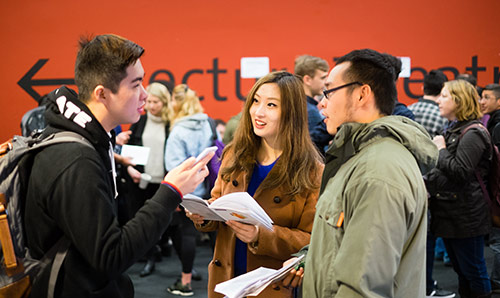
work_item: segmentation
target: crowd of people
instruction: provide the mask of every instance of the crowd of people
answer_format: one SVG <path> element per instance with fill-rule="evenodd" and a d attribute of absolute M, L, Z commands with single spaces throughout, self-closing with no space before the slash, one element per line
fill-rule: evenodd
<path fill-rule="evenodd" d="M 74 131 L 89 140 L 93 148 L 76 143 L 57 144 L 40 151 L 34 159 L 30 178 L 26 186 L 25 226 L 29 248 L 34 257 L 41 258 L 62 238 L 69 239 L 70 245 L 55 284 L 54 297 L 134 297 L 133 285 L 124 271 L 142 257 L 146 262 L 140 276 L 153 274 L 158 256 L 171 242 L 182 265 L 180 279 L 165 289 L 173 295 L 193 296 L 191 281 L 197 277 L 193 267 L 197 234 L 202 233 L 213 239 L 213 256 L 208 267 L 208 297 L 224 297 L 214 290 L 216 285 L 262 266 L 277 269 L 303 255 L 302 264 L 291 270 L 285 279 L 266 288 L 258 297 L 456 297 L 491 297 L 493 291 L 500 290 L 500 228 L 491 225 L 491 202 L 485 200 L 494 146 L 500 146 L 500 85 L 474 86 L 468 77 L 449 79 L 439 70 L 432 70 L 424 77 L 423 98 L 408 107 L 398 102 L 396 86 L 402 62 L 392 55 L 369 49 L 354 50 L 339 58 L 332 68 L 322 58 L 305 55 L 295 59 L 295 73 L 274 71 L 259 79 L 249 92 L 242 110 L 227 123 L 217 121 L 215 130 L 195 91 L 188 85 L 167 86 L 156 81 L 143 88 L 142 47 L 120 36 L 109 34 L 81 40 L 75 68 L 75 81 L 79 93 L 63 86 L 46 96 L 44 137 L 59 131 Z M 212 203 L 225 195 L 237 192 L 248 192 L 273 220 L 273 230 L 236 221 L 209 220 L 179 205 L 184 195 L 192 193 Z M 432 275 L 436 239 L 440 239 L 458 279 L 458 289 L 440 289 Z M 214 154 L 210 153 L 199 161 L 194 158 L 211 145 L 214 137 L 225 142 L 215 186 L 207 185 L 208 163 Z M 125 144 L 149 147 L 149 157 L 145 165 L 138 165 L 115 149 Z M 51 271 L 49 265 L 34 279 L 31 297 L 46 297 Z M 486 264 L 484 256 L 485 240 L 494 252 L 494 264 Z M 129 130 L 115 134 L 116 128 L 131 123 Z"/>

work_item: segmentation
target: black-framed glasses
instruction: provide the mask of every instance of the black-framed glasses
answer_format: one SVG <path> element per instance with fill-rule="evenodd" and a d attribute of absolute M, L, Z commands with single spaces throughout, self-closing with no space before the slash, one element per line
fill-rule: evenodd
<path fill-rule="evenodd" d="M 360 82 L 356 81 L 349 83 L 330 89 L 322 91 L 326 99 L 329 99 L 329 94 L 343 88 L 353 85 L 357 84 L 361 86 L 364 85 Z"/>

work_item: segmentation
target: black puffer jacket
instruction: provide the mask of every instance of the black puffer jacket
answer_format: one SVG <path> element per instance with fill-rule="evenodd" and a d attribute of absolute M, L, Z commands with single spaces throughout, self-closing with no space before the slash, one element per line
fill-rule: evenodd
<path fill-rule="evenodd" d="M 483 192 L 474 172 L 477 168 L 484 181 L 488 172 L 491 161 L 491 150 L 489 137 L 483 129 L 471 128 L 459 139 L 461 133 L 467 126 L 480 121 L 462 121 L 449 128 L 444 135 L 447 148 L 439 151 L 438 165 L 428 175 L 426 183 L 430 195 L 431 229 L 435 236 L 450 238 L 464 238 L 489 234 L 490 222 L 489 208 L 483 196 Z"/>
<path fill-rule="evenodd" d="M 73 131 L 83 136 L 93 144 L 94 149 L 78 143 L 66 143 L 54 145 L 44 149 L 35 156 L 27 192 L 25 215 L 25 223 L 28 245 L 34 257 L 41 258 L 63 235 L 70 240 L 71 244 L 57 280 L 55 297 L 133 297 L 133 286 L 129 278 L 122 273 L 156 243 L 167 227 L 173 212 L 181 200 L 180 196 L 167 186 L 161 186 L 157 193 L 138 211 L 135 217 L 122 226 L 118 225 L 114 186 L 109 155 L 110 137 L 87 107 L 78 100 L 75 91 L 62 87 L 48 95 L 51 100 L 47 108 L 46 117 L 49 126 L 44 133 L 48 134 L 57 131 L 66 130 Z M 35 282 L 30 297 L 46 297 L 49 270 L 45 270 Z"/>
<path fill-rule="evenodd" d="M 493 143 L 500 148 L 500 110 L 497 110 L 492 113 L 491 114 L 490 118 L 487 124 L 487 127 L 489 131 L 492 138 Z"/>

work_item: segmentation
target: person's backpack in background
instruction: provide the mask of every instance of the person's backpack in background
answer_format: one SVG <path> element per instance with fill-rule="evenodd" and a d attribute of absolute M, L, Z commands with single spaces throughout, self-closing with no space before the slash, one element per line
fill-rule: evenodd
<path fill-rule="evenodd" d="M 42 130 L 46 127 L 46 123 L 44 114 L 46 109 L 45 106 L 40 106 L 26 112 L 23 116 L 21 122 L 21 127 L 22 135 L 26 137 L 30 136 L 32 134 Z"/>
<path fill-rule="evenodd" d="M 220 140 L 219 140 L 214 119 L 208 118 L 211 127 L 212 133 L 212 142 L 211 146 L 216 146 L 217 149 L 213 158 L 208 162 L 207 166 L 209 170 L 209 173 L 205 180 L 207 182 L 208 190 L 211 191 L 215 184 L 217 178 L 221 163 L 221 159 L 224 147 L 224 143 Z"/>
<path fill-rule="evenodd" d="M 500 227 L 500 153 L 499 149 L 496 145 L 492 143 L 491 138 L 487 129 L 481 124 L 476 123 L 470 125 L 463 130 L 460 135 L 459 139 L 471 128 L 477 128 L 481 129 L 486 132 L 489 138 L 492 149 L 492 163 L 491 163 L 487 181 L 488 185 L 487 187 L 477 170 L 475 170 L 475 175 L 481 186 L 484 196 L 488 200 L 491 211 L 494 226 Z"/>
<path fill-rule="evenodd" d="M 1 263 L 0 276 L 0 297 L 16 298 L 21 297 L 28 297 L 31 290 L 31 286 L 38 273 L 54 259 L 51 271 L 47 297 L 53 297 L 54 288 L 58 273 L 70 244 L 69 240 L 63 237 L 47 252 L 41 260 L 37 260 L 32 257 L 26 245 L 25 232 L 23 221 L 25 197 L 25 191 L 31 170 L 35 154 L 43 148 L 54 144 L 66 142 L 77 142 L 93 148 L 90 142 L 80 135 L 72 132 L 60 132 L 43 139 L 38 135 L 27 137 L 15 136 L 12 140 L 0 145 L 0 237 L 1 251 L 0 259 Z"/>

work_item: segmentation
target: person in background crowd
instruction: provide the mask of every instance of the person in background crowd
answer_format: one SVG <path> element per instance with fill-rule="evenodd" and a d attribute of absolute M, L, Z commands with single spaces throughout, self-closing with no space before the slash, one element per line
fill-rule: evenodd
<path fill-rule="evenodd" d="M 485 114 L 489 115 L 490 117 L 487 123 L 487 128 L 492 138 L 493 143 L 498 146 L 500 146 L 500 84 L 488 84 L 483 90 L 482 96 L 480 100 L 481 111 Z"/>
<path fill-rule="evenodd" d="M 303 55 L 296 58 L 294 71 L 302 80 L 304 91 L 306 95 L 308 118 L 308 127 L 311 138 L 316 147 L 323 156 L 326 148 L 333 137 L 329 135 L 322 117 L 317 107 L 318 102 L 313 98 L 318 95 L 321 95 L 324 88 L 325 80 L 327 76 L 329 67 L 327 62 L 321 58 L 308 55 Z"/>
<path fill-rule="evenodd" d="M 127 196 L 129 216 L 131 219 L 135 214 L 144 204 L 144 202 L 153 196 L 160 186 L 163 177 L 167 172 L 164 166 L 165 145 L 169 132 L 169 105 L 171 98 L 167 88 L 162 83 L 152 82 L 146 89 L 148 95 L 145 107 L 146 113 L 140 117 L 139 121 L 133 124 L 130 128 L 131 133 L 128 142 L 129 145 L 143 146 L 150 149 L 148 159 L 146 165 L 142 166 L 128 166 L 126 170 L 129 176 L 128 181 L 128 194 Z M 159 258 L 160 254 L 159 247 L 154 245 L 146 255 L 146 263 L 143 270 L 139 273 L 142 278 L 149 275 L 155 270 L 155 261 Z M 150 179 L 145 188 L 140 188 L 139 183 L 141 179 L 141 174 L 147 174 Z"/>
<path fill-rule="evenodd" d="M 173 89 L 172 96 L 171 132 L 167 140 L 165 155 L 165 165 L 167 170 L 173 169 L 191 156 L 196 156 L 202 152 L 207 147 L 211 146 L 212 138 L 212 131 L 207 114 L 203 113 L 203 108 L 195 91 L 191 89 L 185 84 L 180 84 Z M 182 263 L 182 268 L 181 279 L 176 281 L 175 283 L 167 288 L 167 292 L 177 295 L 187 296 L 193 294 L 191 285 L 193 265 L 195 257 L 196 241 L 197 232 L 193 224 L 187 217 L 183 210 L 179 209 L 175 212 L 173 221 L 165 233 L 171 237 L 175 249 Z M 206 183 L 202 183 L 196 188 L 193 194 L 202 198 L 209 198 L 210 194 Z"/>
<path fill-rule="evenodd" d="M 447 124 L 447 120 L 440 115 L 439 107 L 437 101 L 445 82 L 448 81 L 446 76 L 441 70 L 432 70 L 424 76 L 423 87 L 424 96 L 417 102 L 407 108 L 412 111 L 415 116 L 415 121 L 424 127 L 432 138 L 439 133 L 442 133 L 443 128 Z M 427 234 L 426 277 L 426 293 L 427 297 L 438 297 L 451 298 L 455 297 L 455 293 L 438 288 L 437 283 L 432 277 L 435 256 L 439 257 L 447 264 L 451 264 L 443 242 L 441 238 L 436 239 L 428 226 Z M 428 211 L 429 218 L 428 225 L 430 224 L 430 211 Z"/>
<path fill-rule="evenodd" d="M 433 140 L 439 150 L 439 158 L 437 166 L 429 174 L 426 180 L 426 184 L 430 195 L 431 225 L 431 230 L 434 235 L 443 239 L 454 269 L 458 276 L 459 291 L 460 297 L 491 297 L 491 287 L 484 258 L 484 236 L 489 233 L 491 226 L 489 211 L 489 207 L 483 196 L 483 191 L 476 175 L 480 175 L 483 181 L 489 171 L 491 160 L 491 141 L 487 132 L 483 129 L 473 127 L 464 132 L 470 125 L 477 123 L 482 115 L 479 104 L 479 96 L 473 85 L 463 80 L 456 80 L 445 83 L 437 102 L 442 116 L 448 119 L 449 123 L 443 135 L 435 136 Z"/>
<path fill-rule="evenodd" d="M 241 112 L 236 115 L 230 118 L 231 119 L 227 122 L 226 127 L 223 138 L 223 142 L 226 146 L 227 145 L 231 142 L 234 136 L 234 134 L 239 124 L 241 118 L 242 112 Z"/>
<path fill-rule="evenodd" d="M 270 73 L 257 81 L 248 95 L 239 125 L 233 141 L 226 148 L 223 155 L 221 169 L 212 193 L 211 202 L 228 193 L 247 191 L 258 202 L 274 222 L 273 230 L 234 221 L 221 222 L 213 221 L 204 221 L 200 215 L 187 213 L 201 231 L 218 231 L 214 256 L 209 265 L 208 297 L 223 297 L 214 292 L 215 285 L 262 266 L 270 268 L 278 268 L 293 253 L 309 242 L 321 174 L 323 168 L 322 159 L 311 141 L 307 127 L 307 111 L 304 91 L 300 78 L 287 72 L 280 71 Z M 257 297 L 292 297 L 292 290 L 283 287 L 276 290 L 269 287 Z"/>
<path fill-rule="evenodd" d="M 432 70 L 424 76 L 423 85 L 423 97 L 419 99 L 419 101 L 409 106 L 408 109 L 412 111 L 415 117 L 415 121 L 424 127 L 432 138 L 439 133 L 441 133 L 447 122 L 446 118 L 445 118 L 440 115 L 439 108 L 437 101 L 443 86 L 448 80 L 445 74 L 439 70 Z"/>
<path fill-rule="evenodd" d="M 481 87 L 477 85 L 477 79 L 474 75 L 466 73 L 461 73 L 463 74 L 458 74 L 455 78 L 455 80 L 464 80 L 468 82 L 473 85 L 476 89 L 480 97 L 481 97 L 482 93 L 482 89 Z M 489 114 L 483 114 L 483 117 L 480 119 L 484 126 L 485 124 L 485 127 L 489 119 Z"/>
<path fill-rule="evenodd" d="M 226 127 L 226 123 L 223 120 L 219 119 L 215 119 L 216 126 L 216 130 L 218 133 L 221 139 L 223 139 L 225 132 Z"/>
<path fill-rule="evenodd" d="M 406 105 L 402 103 L 401 103 L 396 99 L 395 105 L 393 110 L 392 115 L 397 115 L 406 117 L 412 120 L 415 120 L 415 117 L 412 111 L 408 109 Z M 395 82 L 397 83 L 398 78 L 400 73 L 402 69 L 402 64 L 401 59 L 398 58 L 389 54 L 384 54 L 383 53 L 393 66 L 395 71 Z"/>
<path fill-rule="evenodd" d="M 489 84 L 483 89 L 482 96 L 480 100 L 481 111 L 486 115 L 490 116 L 486 125 L 492 139 L 493 144 L 500 148 L 500 84 Z M 494 255 L 490 278 L 493 293 L 500 293 L 500 228 L 492 227 L 489 238 L 489 245 L 492 250 Z"/>

